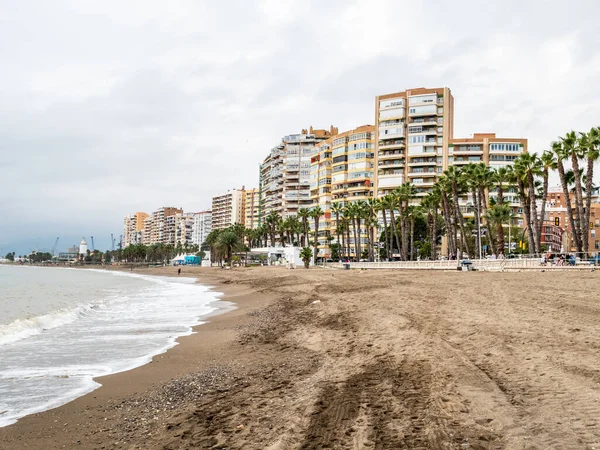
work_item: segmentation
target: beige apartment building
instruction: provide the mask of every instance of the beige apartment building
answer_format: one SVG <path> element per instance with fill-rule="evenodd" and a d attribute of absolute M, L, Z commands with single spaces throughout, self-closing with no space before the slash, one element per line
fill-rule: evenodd
<path fill-rule="evenodd" d="M 328 235 L 334 237 L 337 225 L 335 215 L 332 211 L 332 206 L 336 204 L 343 206 L 354 202 L 365 201 L 375 196 L 374 180 L 375 176 L 375 127 L 371 125 L 366 125 L 335 135 L 316 145 L 316 153 L 311 160 L 310 190 L 312 207 L 318 206 L 325 212 L 319 224 L 319 257 L 331 257 L 327 240 Z M 366 244 L 368 237 L 363 233 L 360 237 L 362 244 Z M 354 237 L 351 235 L 350 241 L 353 253 L 354 249 Z"/>
<path fill-rule="evenodd" d="M 178 214 L 183 214 L 183 210 L 181 208 L 171 207 L 163 207 L 155 211 L 144 220 L 144 227 L 142 243 L 146 245 L 158 244 L 159 243 L 175 245 L 175 234 L 176 221 L 175 216 Z"/>
<path fill-rule="evenodd" d="M 244 206 L 245 198 L 245 186 L 240 189 L 235 189 L 228 191 L 224 194 L 216 196 L 212 198 L 212 229 L 215 230 L 228 228 L 230 226 L 237 223 L 244 224 L 245 222 L 245 210 Z"/>
<path fill-rule="evenodd" d="M 437 179 L 448 166 L 449 145 L 453 137 L 454 99 L 448 87 L 430 89 L 424 88 L 411 89 L 401 92 L 377 96 L 375 108 L 375 155 L 377 170 L 375 179 L 376 189 L 379 196 L 384 195 L 407 181 L 415 185 L 418 196 L 424 196 L 433 186 Z"/>
<path fill-rule="evenodd" d="M 260 191 L 257 187 L 253 189 L 249 189 L 245 191 L 244 212 L 245 219 L 244 222 L 246 229 L 256 229 L 260 224 Z"/>
<path fill-rule="evenodd" d="M 122 241 L 122 249 L 130 245 L 140 244 L 143 242 L 144 222 L 148 215 L 146 212 L 137 212 L 127 216 L 124 219 L 124 227 Z"/>
<path fill-rule="evenodd" d="M 260 196 L 261 200 L 260 211 L 261 219 L 273 211 L 284 217 L 295 216 L 300 208 L 309 208 L 312 203 L 310 193 L 310 181 L 311 159 L 316 152 L 315 145 L 338 133 L 337 128 L 331 126 L 329 130 L 316 130 L 311 127 L 307 130 L 303 129 L 300 134 L 288 135 L 281 139 L 281 143 L 272 149 L 261 165 L 260 178 Z"/>

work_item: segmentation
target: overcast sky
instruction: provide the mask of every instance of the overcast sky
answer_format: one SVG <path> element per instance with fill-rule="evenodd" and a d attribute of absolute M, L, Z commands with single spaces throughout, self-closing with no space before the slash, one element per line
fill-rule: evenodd
<path fill-rule="evenodd" d="M 598 30 L 599 4 L 595 1 L 512 1 L 288 0 L 188 1 L 128 0 L 0 0 L 0 254 L 50 248 L 58 235 L 60 250 L 92 234 L 99 249 L 110 247 L 110 233 L 121 234 L 123 215 L 140 210 L 149 212 L 161 206 L 178 206 L 189 212 L 209 208 L 211 196 L 231 188 L 258 186 L 258 165 L 281 136 L 306 128 L 338 126 L 341 131 L 374 121 L 374 96 L 416 87 L 449 86 L 455 98 L 455 137 L 467 137 L 476 132 L 495 132 L 504 137 L 527 137 L 532 151 L 545 150 L 549 142 L 570 129 L 584 130 L 600 125 L 600 40 Z"/>

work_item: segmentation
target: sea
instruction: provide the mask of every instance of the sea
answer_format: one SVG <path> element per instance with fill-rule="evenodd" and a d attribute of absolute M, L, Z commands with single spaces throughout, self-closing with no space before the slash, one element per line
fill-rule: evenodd
<path fill-rule="evenodd" d="M 57 407 L 92 391 L 101 385 L 93 378 L 129 370 L 148 363 L 153 357 L 175 346 L 177 337 L 193 334 L 192 327 L 201 324 L 203 318 L 220 308 L 219 294 L 187 277 L 163 277 L 142 275 L 126 272 L 64 268 L 4 266 L 0 265 L 0 427 L 8 425 L 27 415 Z"/>

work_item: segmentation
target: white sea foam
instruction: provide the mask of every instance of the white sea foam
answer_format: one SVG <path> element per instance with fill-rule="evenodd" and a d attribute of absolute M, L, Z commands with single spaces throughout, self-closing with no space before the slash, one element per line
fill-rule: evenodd
<path fill-rule="evenodd" d="M 29 307 L 45 313 L 10 321 L 0 328 L 0 427 L 13 423 L 21 417 L 61 405 L 93 390 L 99 386 L 93 378 L 132 369 L 147 363 L 155 356 L 166 351 L 175 345 L 178 337 L 192 333 L 192 327 L 202 323 L 201 318 L 214 311 L 218 294 L 201 285 L 194 284 L 194 278 L 168 278 L 117 272 L 76 270 L 60 272 L 56 280 L 45 280 L 40 285 L 45 296 L 29 301 Z M 50 305 L 60 304 L 61 308 L 49 312 L 37 304 L 42 301 Z M 37 272 L 27 271 L 27 278 L 35 278 Z M 4 304 L 0 297 L 0 314 Z M 47 272 L 41 272 L 39 277 L 47 276 Z M 57 302 L 57 296 L 65 297 Z"/>
<path fill-rule="evenodd" d="M 58 311 L 51 313 L 24 319 L 17 319 L 11 323 L 6 325 L 0 325 L 0 346 L 18 341 L 38 334 L 45 330 L 49 330 L 72 322 L 76 320 L 80 317 L 85 316 L 100 305 L 89 304 L 76 307 L 71 309 Z"/>

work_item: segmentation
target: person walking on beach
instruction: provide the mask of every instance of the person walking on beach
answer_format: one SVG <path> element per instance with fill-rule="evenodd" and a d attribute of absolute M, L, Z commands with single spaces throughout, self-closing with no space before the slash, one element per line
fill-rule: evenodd
<path fill-rule="evenodd" d="M 178 268 L 178 275 L 182 274 L 181 273 L 181 268 Z"/>

